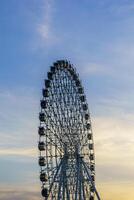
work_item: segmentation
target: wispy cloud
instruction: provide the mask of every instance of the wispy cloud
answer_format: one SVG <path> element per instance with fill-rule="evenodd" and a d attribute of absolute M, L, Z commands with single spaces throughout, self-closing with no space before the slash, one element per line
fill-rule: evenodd
<path fill-rule="evenodd" d="M 121 182 L 115 183 L 116 182 L 112 183 L 105 183 L 101 182 L 98 186 L 98 190 L 100 191 L 101 195 L 101 197 L 105 200 L 111 200 L 115 199 L 122 200 L 133 200 L 134 192 L 133 188 L 134 186 L 132 183 L 122 184 L 119 183 Z M 112 169 L 112 171 L 115 170 L 117 169 Z"/>
<path fill-rule="evenodd" d="M 113 78 L 118 78 L 118 80 L 126 79 L 129 81 L 130 81 L 134 80 L 133 77 L 134 70 L 133 66 L 134 62 L 134 45 L 131 40 L 131 35 L 129 39 L 129 37 L 122 36 L 119 40 L 113 40 L 112 44 L 107 44 L 104 49 L 104 46 L 102 50 L 103 51 L 104 51 L 105 56 L 98 61 L 93 61 L 93 62 L 89 59 L 85 59 L 87 60 L 79 63 L 81 64 L 78 64 L 78 69 L 84 77 L 85 76 L 92 75 L 96 75 L 103 76 L 101 75 L 107 76 Z"/>
<path fill-rule="evenodd" d="M 134 173 L 133 175 L 134 162 L 133 158 L 134 152 L 134 141 L 133 136 L 134 128 L 133 126 L 134 116 L 129 118 L 127 115 L 123 120 L 118 116 L 114 116 L 108 117 L 106 116 L 102 117 L 98 117 L 92 118 L 93 122 L 93 130 L 95 143 L 96 163 L 96 183 L 98 186 L 99 190 L 102 194 L 103 199 L 108 199 L 112 200 L 117 197 L 120 199 L 126 200 L 127 199 L 132 200 L 134 193 L 132 189 L 134 182 Z M 123 191 L 127 191 L 124 194 Z"/>
<path fill-rule="evenodd" d="M 20 148 L 25 148 L 27 149 L 32 148 L 36 145 L 37 141 L 37 126 L 38 120 L 37 122 L 38 114 L 38 108 L 36 100 L 36 95 L 32 93 L 29 89 L 24 90 L 20 88 L 19 87 L 19 91 L 13 90 L 14 91 L 4 90 L 0 89 L 0 132 L 1 142 L 0 149 L 6 149 L 11 148 L 9 149 Z"/>
<path fill-rule="evenodd" d="M 132 173 L 134 165 L 133 157 L 134 153 L 134 148 L 133 143 L 134 145 L 133 132 L 134 131 L 133 124 L 134 117 L 133 115 L 133 119 L 129 120 L 128 118 L 124 119 L 116 118 L 118 117 L 97 117 L 93 118 L 93 130 L 95 142 L 96 161 L 97 165 L 97 175 L 102 182 L 133 182 L 134 178 Z M 110 172 L 111 168 L 116 169 L 114 170 L 113 171 L 111 176 Z"/>
<path fill-rule="evenodd" d="M 7 149 L 9 148 L 3 149 L 5 148 L 1 149 L 0 150 L 0 156 L 18 156 L 33 157 L 37 157 L 37 149 L 35 148 L 13 148 Z"/>
<path fill-rule="evenodd" d="M 16 189 L 15 191 L 7 192 L 6 190 L 4 191 L 0 191 L 1 193 L 0 200 L 19 200 L 17 199 L 21 200 L 25 200 L 23 199 L 28 200 L 32 200 L 30 199 L 35 200 L 39 200 L 39 193 L 33 192 L 35 191 L 31 192 L 24 192 L 26 191 L 22 192 L 16 192 Z"/>
<path fill-rule="evenodd" d="M 20 185 L 19 188 L 17 185 L 13 186 L 9 186 L 5 185 L 7 186 L 1 186 L 0 192 L 1 196 L 0 194 L 0 200 L 25 200 L 23 199 L 28 200 L 37 200 L 41 199 L 40 190 L 39 192 L 39 187 L 32 186 L 32 187 L 27 185 L 27 186 L 24 187 L 24 185 Z"/>
<path fill-rule="evenodd" d="M 110 10 L 114 13 L 119 15 L 130 14 L 134 11 L 134 3 L 132 2 L 128 2 L 130 1 L 126 2 L 122 2 L 120 3 L 116 2 L 116 4 L 112 5 Z"/>
<path fill-rule="evenodd" d="M 37 24 L 37 30 L 41 38 L 43 43 L 46 44 L 52 44 L 56 42 L 57 42 L 58 38 L 55 35 L 53 27 L 53 17 L 54 5 L 54 1 L 52 0 L 45 0 L 43 5 L 41 6 L 43 7 L 42 12 L 43 12 L 42 16 L 40 20 L 40 23 Z"/>
<path fill-rule="evenodd" d="M 43 22 L 44 23 L 39 24 L 38 30 L 43 38 L 46 40 L 48 40 L 50 36 L 50 29 L 51 23 L 52 7 L 52 2 L 51 0 L 47 0 L 45 1 L 44 2 L 44 7 L 43 5 L 44 9 L 44 14 L 43 19 L 44 17 Z"/>
<path fill-rule="evenodd" d="M 85 63 L 81 64 L 81 66 L 79 66 L 79 70 L 83 76 L 99 75 L 99 76 L 103 75 L 104 76 L 106 75 L 110 76 L 108 75 L 112 76 L 113 72 L 114 72 L 113 69 L 110 68 L 110 66 L 106 66 L 106 64 L 104 63 L 90 62 Z"/>

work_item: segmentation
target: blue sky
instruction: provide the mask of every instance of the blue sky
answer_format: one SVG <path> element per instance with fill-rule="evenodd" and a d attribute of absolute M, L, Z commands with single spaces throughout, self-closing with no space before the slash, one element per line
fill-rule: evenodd
<path fill-rule="evenodd" d="M 134 196 L 133 188 L 134 184 L 134 177 L 133 173 L 134 161 L 133 162 L 134 149 L 133 145 L 134 139 L 133 133 L 134 109 L 134 48 L 134 2 L 129 0 L 82 0 L 67 1 L 55 0 L 22 0 L 1 0 L 0 3 L 0 135 L 1 139 L 0 152 L 0 167 L 1 165 L 0 177 L 1 195 L 0 200 L 31 199 L 36 200 L 41 199 L 40 192 L 40 184 L 38 178 L 39 169 L 37 163 L 37 158 L 38 154 L 37 147 L 38 136 L 37 135 L 39 104 L 43 82 L 50 65 L 57 59 L 66 58 L 72 62 L 76 67 L 82 80 L 89 103 L 93 124 L 94 136 L 96 152 L 96 163 L 97 185 L 104 200 L 122 199 L 133 200 Z"/>

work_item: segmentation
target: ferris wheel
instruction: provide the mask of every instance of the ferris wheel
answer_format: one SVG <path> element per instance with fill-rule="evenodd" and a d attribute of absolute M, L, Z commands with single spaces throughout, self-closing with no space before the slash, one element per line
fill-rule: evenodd
<path fill-rule="evenodd" d="M 41 193 L 45 200 L 94 200 L 96 195 L 98 200 L 101 200 L 95 186 L 95 161 L 93 137 L 90 115 L 86 98 L 83 87 L 75 68 L 66 60 L 57 60 L 50 68 L 50 70 L 47 74 L 47 78 L 44 82 L 44 86 L 42 92 L 42 98 L 40 102 L 41 110 L 39 114 L 40 125 L 38 130 L 39 136 L 39 141 L 38 145 L 39 153 L 40 179 L 42 185 L 42 189 Z"/>

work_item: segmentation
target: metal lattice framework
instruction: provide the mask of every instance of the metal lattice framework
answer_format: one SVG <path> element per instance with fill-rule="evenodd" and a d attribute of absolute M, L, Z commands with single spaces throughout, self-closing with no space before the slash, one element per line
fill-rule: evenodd
<path fill-rule="evenodd" d="M 40 172 L 40 180 L 42 183 L 42 195 L 45 199 L 62 200 L 88 200 L 94 200 L 96 195 L 98 200 L 100 199 L 95 187 L 95 166 L 93 137 L 91 123 L 90 115 L 86 98 L 79 76 L 73 66 L 68 61 L 64 60 L 59 60 L 53 64 L 50 68 L 50 70 L 47 75 L 48 77 L 45 81 L 45 86 L 42 92 L 43 96 L 40 102 L 41 108 L 39 115 L 40 124 L 38 132 L 39 134 L 39 142 L 38 146 L 40 154 L 39 158 Z"/>

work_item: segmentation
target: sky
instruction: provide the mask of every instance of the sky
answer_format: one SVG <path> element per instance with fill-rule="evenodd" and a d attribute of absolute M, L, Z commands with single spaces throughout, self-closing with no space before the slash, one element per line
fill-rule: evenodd
<path fill-rule="evenodd" d="M 39 124 L 38 116 L 39 108 L 39 103 L 41 96 L 41 90 L 43 86 L 43 81 L 46 76 L 47 72 L 54 61 L 58 59 L 68 59 L 76 68 L 82 81 L 88 101 L 92 122 L 95 146 L 96 162 L 96 185 L 99 191 L 102 200 L 133 200 L 134 198 L 134 137 L 134 31 L 134 2 L 130 0 L 70 0 L 66 1 L 60 0 L 0 0 L 0 139 L 0 200 L 41 200 L 40 189 L 37 145 L 38 139 L 37 128 Z"/>

